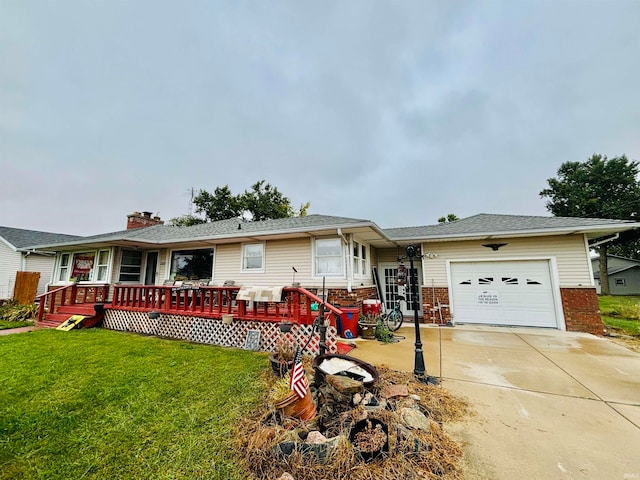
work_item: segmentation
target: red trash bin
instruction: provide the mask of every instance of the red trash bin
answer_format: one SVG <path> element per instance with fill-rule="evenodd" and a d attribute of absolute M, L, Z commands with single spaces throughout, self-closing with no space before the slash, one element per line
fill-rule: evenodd
<path fill-rule="evenodd" d="M 340 324 L 339 335 L 344 338 L 354 338 L 358 336 L 358 323 L 360 312 L 360 308 L 357 306 L 348 306 L 346 307 L 340 307 L 342 314 L 340 317 Z"/>

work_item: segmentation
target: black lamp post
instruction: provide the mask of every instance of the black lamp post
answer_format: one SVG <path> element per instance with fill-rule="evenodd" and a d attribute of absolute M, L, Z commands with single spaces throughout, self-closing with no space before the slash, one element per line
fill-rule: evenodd
<path fill-rule="evenodd" d="M 418 315 L 418 290 L 417 273 L 414 267 L 414 258 L 422 258 L 422 256 L 414 245 L 410 245 L 406 247 L 406 253 L 405 257 L 409 259 L 410 265 L 409 277 L 410 285 L 410 289 L 412 296 L 412 307 L 414 314 L 415 340 L 415 349 L 414 372 L 415 377 L 421 382 L 429 384 L 437 384 L 439 379 L 427 375 L 423 354 Z"/>

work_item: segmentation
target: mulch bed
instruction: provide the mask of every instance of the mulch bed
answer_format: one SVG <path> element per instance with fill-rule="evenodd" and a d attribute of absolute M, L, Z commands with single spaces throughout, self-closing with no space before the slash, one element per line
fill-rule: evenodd
<path fill-rule="evenodd" d="M 288 417 L 283 418 L 267 400 L 241 422 L 234 433 L 237 439 L 237 447 L 250 478 L 277 480 L 286 472 L 296 480 L 322 480 L 347 479 L 362 480 L 461 479 L 462 448 L 442 429 L 442 424 L 459 420 L 468 415 L 468 403 L 452 395 L 441 386 L 427 385 L 416 381 L 412 374 L 394 371 L 384 367 L 379 367 L 380 380 L 368 390 L 378 398 L 383 398 L 383 391 L 393 385 L 406 385 L 409 395 L 384 399 L 384 408 L 350 407 L 331 418 L 316 417 L 312 422 L 305 423 Z M 368 418 L 384 422 L 388 427 L 388 436 L 374 427 L 353 441 L 365 448 L 379 446 L 387 440 L 389 449 L 370 461 L 363 460 L 360 452 L 349 439 L 351 427 L 359 421 Z M 401 427 L 400 412 L 405 407 L 416 409 L 427 415 L 430 430 L 409 430 Z M 328 438 L 334 448 L 324 450 L 315 448 L 310 450 L 306 440 L 317 434 L 318 429 Z M 285 445 L 303 445 L 290 451 L 282 451 Z M 272 385 L 275 378 L 271 374 L 263 380 Z M 306 363 L 307 378 L 312 378 L 310 365 Z"/>

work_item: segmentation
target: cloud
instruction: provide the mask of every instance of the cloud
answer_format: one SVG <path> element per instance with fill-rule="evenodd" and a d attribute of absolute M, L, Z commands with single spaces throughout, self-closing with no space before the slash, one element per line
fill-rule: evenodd
<path fill-rule="evenodd" d="M 384 227 L 433 223 L 443 214 L 471 215 L 482 211 L 492 213 L 546 214 L 539 192 L 564 160 L 585 160 L 594 152 L 640 159 L 639 139 L 640 101 L 635 93 L 640 39 L 635 23 L 640 7 L 634 2 L 576 4 L 504 2 L 473 4 L 466 2 L 250 2 L 92 2 L 27 0 L 0 4 L 0 94 L 0 224 L 83 234 L 122 229 L 127 214 L 137 210 L 157 212 L 167 219 L 187 212 L 190 187 L 212 189 L 227 184 L 238 193 L 263 177 L 298 204 L 311 200 L 311 212 L 372 219 Z"/>

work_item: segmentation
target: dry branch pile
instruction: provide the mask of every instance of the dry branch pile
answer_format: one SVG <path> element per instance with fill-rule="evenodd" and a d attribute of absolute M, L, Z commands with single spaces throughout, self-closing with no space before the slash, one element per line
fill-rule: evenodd
<path fill-rule="evenodd" d="M 442 430 L 441 423 L 460 419 L 467 414 L 467 403 L 451 395 L 441 387 L 416 382 L 412 374 L 393 371 L 381 366 L 378 370 L 381 379 L 369 390 L 381 402 L 376 406 L 350 406 L 329 418 L 319 415 L 313 422 L 305 423 L 289 418 L 284 418 L 266 401 L 239 425 L 236 432 L 238 451 L 243 452 L 243 462 L 252 479 L 278 480 L 286 471 L 296 480 L 352 479 L 357 480 L 404 479 L 441 479 L 454 480 L 463 478 L 459 466 L 463 450 Z M 361 431 L 357 441 L 349 441 L 352 426 L 363 419 L 376 419 L 388 426 L 388 434 L 373 426 L 369 432 Z M 427 417 L 427 429 L 407 428 L 403 423 L 402 414 L 418 410 Z M 370 461 L 365 461 L 361 455 L 370 446 L 379 446 L 388 441 L 388 449 Z M 405 385 L 409 394 L 384 398 L 385 387 Z M 312 385 L 314 399 L 318 398 L 316 386 Z M 266 382 L 273 383 L 275 379 L 269 378 Z M 325 441 L 317 441 L 318 436 Z"/>

